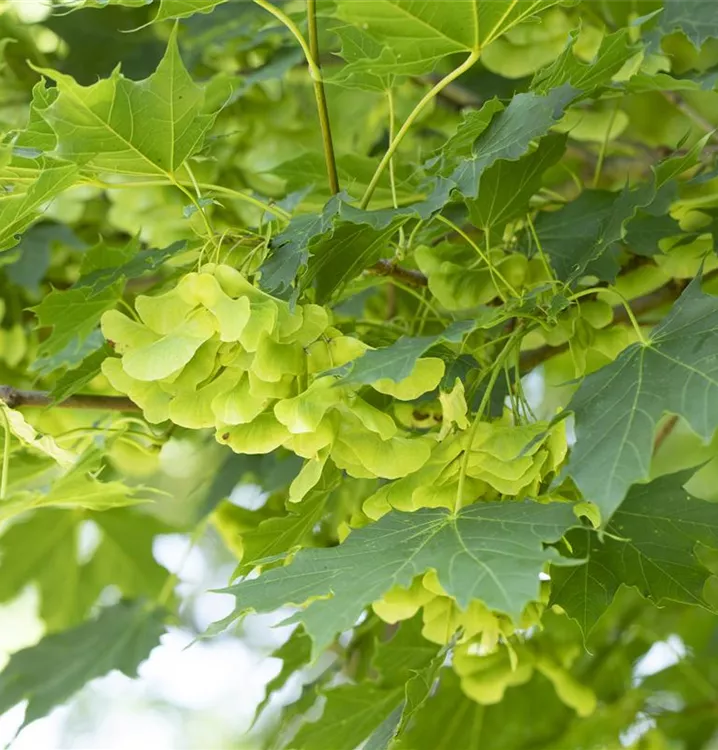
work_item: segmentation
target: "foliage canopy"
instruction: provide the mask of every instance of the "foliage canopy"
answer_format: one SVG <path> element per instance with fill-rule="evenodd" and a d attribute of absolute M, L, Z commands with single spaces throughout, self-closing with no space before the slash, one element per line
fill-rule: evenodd
<path fill-rule="evenodd" d="M 685 750 L 718 748 L 718 169 L 718 17 L 713 0 L 177 0 L 53 3 L 29 17 L 26 3 L 0 2 L 0 433 L 0 602 L 36 586 L 46 635 L 12 657 L 0 675 L 0 711 L 27 700 L 26 724 L 45 715 L 89 681 L 116 668 L 132 677 L 169 627 L 187 621 L 177 579 L 152 556 L 162 534 L 183 533 L 196 545 L 212 540 L 237 567 L 224 592 L 234 595 L 234 610 L 202 636 L 225 637 L 250 613 L 286 610 L 294 632 L 274 655 L 284 663 L 258 712 L 275 712 L 265 746 L 295 750 L 647 748 Z M 636 667 L 670 637 L 686 646 L 668 665 L 647 676 Z M 277 713 L 268 701 L 298 672 L 305 682 L 300 698 Z M 88 522 L 99 536 L 91 554 L 78 555 L 78 543 Z M 260 508 L 240 502 L 247 484 L 263 492 Z"/>

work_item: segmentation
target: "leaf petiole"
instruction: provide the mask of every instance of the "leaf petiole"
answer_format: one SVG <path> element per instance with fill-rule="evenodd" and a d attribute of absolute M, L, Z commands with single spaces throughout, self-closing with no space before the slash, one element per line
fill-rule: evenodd
<path fill-rule="evenodd" d="M 645 346 L 649 344 L 644 336 L 639 324 L 632 309 L 628 301 L 621 293 L 614 289 L 609 287 L 593 287 L 588 289 L 580 291 L 569 297 L 569 301 L 573 301 L 592 294 L 601 293 L 605 293 L 612 294 L 619 299 L 625 310 L 628 318 L 632 325 L 640 342 Z"/>
<path fill-rule="evenodd" d="M 409 115 L 390 144 L 378 166 L 361 200 L 360 207 L 366 209 L 377 186 L 380 179 L 397 149 L 409 130 L 426 106 L 449 84 L 468 70 L 478 61 L 480 54 L 477 50 L 473 50 L 467 59 L 459 66 L 448 74 L 442 79 L 425 94 Z"/>
<path fill-rule="evenodd" d="M 494 276 L 500 280 L 514 297 L 518 298 L 520 296 L 517 291 L 501 273 L 498 268 L 494 267 L 488 255 L 482 251 L 478 244 L 465 232 L 456 224 L 440 214 L 437 214 L 436 218 L 462 237 L 477 253 L 482 261 L 486 264 L 495 286 L 498 294 L 502 301 L 506 302 L 503 292 L 494 278 Z"/>

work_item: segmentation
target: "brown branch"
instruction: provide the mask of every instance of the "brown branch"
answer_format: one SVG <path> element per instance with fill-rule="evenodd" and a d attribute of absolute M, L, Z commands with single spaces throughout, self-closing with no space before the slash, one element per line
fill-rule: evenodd
<path fill-rule="evenodd" d="M 672 415 L 667 419 L 658 432 L 654 440 L 653 451 L 655 455 L 665 440 L 670 436 L 678 421 L 678 415 Z"/>
<path fill-rule="evenodd" d="M 366 270 L 371 274 L 379 276 L 389 276 L 413 286 L 426 287 L 428 283 L 427 277 L 419 271 L 403 268 L 397 265 L 391 260 L 382 259 Z"/>
<path fill-rule="evenodd" d="M 0 399 L 8 406 L 12 408 L 23 407 L 49 407 L 73 409 L 89 409 L 138 412 L 140 408 L 128 398 L 124 397 L 87 394 L 80 394 L 71 396 L 61 402 L 56 402 L 47 391 L 20 390 L 10 386 L 0 386 Z"/>
<path fill-rule="evenodd" d="M 691 105 L 679 94 L 675 92 L 664 91 L 662 93 L 663 97 L 691 120 L 706 133 L 710 135 L 711 140 L 718 140 L 716 133 L 716 126 L 706 118 Z"/>

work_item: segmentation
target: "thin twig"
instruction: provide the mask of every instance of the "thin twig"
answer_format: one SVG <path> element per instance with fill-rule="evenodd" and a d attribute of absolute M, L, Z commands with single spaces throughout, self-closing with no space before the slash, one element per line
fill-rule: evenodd
<path fill-rule="evenodd" d="M 678 421 L 678 415 L 673 415 L 667 419 L 658 432 L 654 440 L 653 452 L 656 453 L 666 439 L 670 436 Z"/>
<path fill-rule="evenodd" d="M 406 269 L 396 265 L 392 260 L 382 259 L 366 270 L 368 273 L 379 276 L 388 276 L 403 281 L 410 286 L 425 287 L 428 285 L 428 278 L 418 270 Z"/>
<path fill-rule="evenodd" d="M 713 124 L 692 106 L 679 94 L 675 92 L 664 91 L 662 92 L 663 97 L 691 120 L 706 133 L 710 134 L 711 140 L 718 141 L 718 136 L 716 133 L 716 125 Z"/>
<path fill-rule="evenodd" d="M 25 407 L 50 407 L 72 409 L 88 409 L 139 412 L 140 408 L 127 397 L 88 394 L 79 394 L 71 396 L 61 402 L 56 402 L 48 391 L 21 390 L 10 386 L 0 386 L 0 399 L 8 406 L 12 408 Z"/>

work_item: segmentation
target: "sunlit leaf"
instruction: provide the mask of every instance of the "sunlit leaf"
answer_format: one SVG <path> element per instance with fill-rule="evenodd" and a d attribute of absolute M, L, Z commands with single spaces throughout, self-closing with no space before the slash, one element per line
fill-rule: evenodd
<path fill-rule="evenodd" d="M 111 77 L 88 86 L 82 86 L 69 76 L 47 69 L 40 71 L 56 83 L 58 95 L 42 114 L 57 135 L 57 153 L 64 159 L 100 172 L 111 172 L 128 175 L 175 177 L 189 156 L 198 150 L 214 118 L 213 114 L 204 112 L 204 91 L 190 77 L 180 58 L 175 31 L 171 37 L 166 53 L 155 72 L 143 82 L 137 83 L 126 78 L 116 68 Z M 153 122 L 153 127 L 140 127 L 138 117 Z"/>
<path fill-rule="evenodd" d="M 439 60 L 451 54 L 473 52 L 477 53 L 492 41 L 520 22 L 555 4 L 558 0 L 518 0 L 505 7 L 500 4 L 480 2 L 480 0 L 451 0 L 443 4 L 419 2 L 415 0 L 367 0 L 358 3 L 351 0 L 339 0 L 336 4 L 336 17 L 361 29 L 379 44 L 375 47 L 364 45 L 364 51 L 372 54 L 381 49 L 381 54 L 362 61 L 352 48 L 352 72 L 369 72 L 374 75 L 417 75 L 431 71 Z"/>
<path fill-rule="evenodd" d="M 184 18 L 199 13 L 205 14 L 211 12 L 218 5 L 227 1 L 225 0 L 161 0 L 159 9 L 153 20 L 157 22 L 170 19 Z"/>
<path fill-rule="evenodd" d="M 33 160 L 16 158 L 8 165 L 0 169 L 0 251 L 14 247 L 19 240 L 19 235 L 38 219 L 43 208 L 54 198 L 76 181 L 79 170 L 75 164 L 46 157 L 39 156 Z"/>

